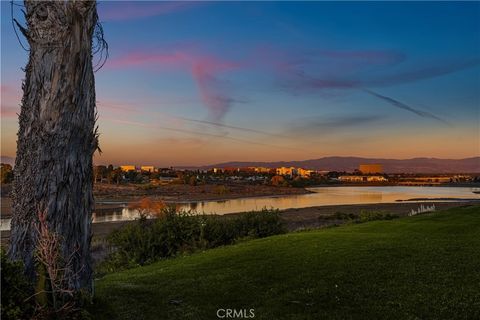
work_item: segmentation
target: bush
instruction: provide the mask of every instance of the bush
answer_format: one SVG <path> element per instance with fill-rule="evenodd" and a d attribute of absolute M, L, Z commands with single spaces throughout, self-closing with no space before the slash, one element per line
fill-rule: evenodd
<path fill-rule="evenodd" d="M 1 261 L 0 271 L 1 275 L 1 319 L 29 319 L 32 317 L 34 310 L 34 306 L 31 299 L 29 300 L 33 293 L 33 288 L 24 275 L 24 270 L 22 262 L 13 262 L 8 259 L 4 251 L 0 249 Z"/>
<path fill-rule="evenodd" d="M 375 211 L 361 210 L 359 217 L 359 222 L 365 222 L 377 220 L 391 220 L 399 217 L 398 215 L 394 215 L 389 213 L 387 213 L 380 211 Z"/>
<path fill-rule="evenodd" d="M 87 310 L 83 308 L 90 300 L 90 295 L 84 291 L 74 292 L 68 287 L 66 272 L 71 268 L 71 264 L 63 261 L 59 255 L 60 239 L 56 234 L 48 230 L 46 223 L 46 214 L 39 214 L 39 225 L 37 230 L 39 235 L 35 250 L 36 277 L 34 286 L 24 274 L 24 267 L 21 261 L 11 262 L 2 249 L 0 250 L 1 260 L 0 270 L 1 276 L 1 319 L 35 319 L 40 320 L 55 319 L 90 320 L 91 317 Z"/>
<path fill-rule="evenodd" d="M 254 211 L 243 214 L 237 216 L 235 223 L 235 228 L 238 233 L 238 237 L 246 237 L 259 238 L 266 237 L 272 235 L 284 233 L 286 232 L 285 226 L 281 220 L 280 215 L 278 210 L 274 210 L 262 209 L 261 211 L 257 212 Z"/>
<path fill-rule="evenodd" d="M 174 208 L 168 207 L 164 209 L 162 217 L 156 220 L 140 219 L 133 223 L 128 224 L 122 228 L 114 231 L 107 237 L 107 241 L 112 247 L 114 252 L 110 255 L 108 263 L 102 267 L 107 267 L 107 271 L 114 268 L 123 267 L 127 268 L 150 263 L 160 258 L 171 257 L 181 251 L 188 251 L 192 248 L 195 248 L 200 236 L 200 229 L 189 213 L 176 213 Z"/>
<path fill-rule="evenodd" d="M 342 220 L 355 220 L 358 218 L 355 214 L 351 213 L 335 212 L 332 216 L 328 217 L 331 219 Z"/>
<path fill-rule="evenodd" d="M 233 244 L 237 236 L 237 232 L 235 229 L 235 225 L 231 221 L 235 218 L 230 217 L 208 216 L 203 216 L 202 227 L 202 243 L 203 248 L 212 248 L 225 245 Z"/>
<path fill-rule="evenodd" d="M 231 244 L 242 238 L 258 238 L 286 232 L 278 211 L 265 209 L 259 212 L 251 212 L 235 216 L 196 215 L 189 212 L 178 212 L 172 207 L 166 207 L 158 219 L 140 219 L 112 232 L 106 239 L 112 251 L 107 259 L 99 267 L 99 273 L 109 272 L 123 268 L 128 268 L 148 264 L 159 259 L 172 257 L 184 253 Z"/>

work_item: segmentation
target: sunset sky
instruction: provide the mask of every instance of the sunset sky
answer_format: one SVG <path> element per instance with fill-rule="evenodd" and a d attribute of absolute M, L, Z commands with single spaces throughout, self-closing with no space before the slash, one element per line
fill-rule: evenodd
<path fill-rule="evenodd" d="M 295 2 L 250 2 L 240 3 L 218 2 L 99 2 L 98 9 L 108 43 L 110 56 L 103 68 L 96 73 L 96 89 L 99 117 L 100 145 L 103 153 L 95 156 L 95 163 L 103 163 L 169 166 L 210 164 L 233 160 L 248 161 L 301 160 L 335 155 L 394 158 L 430 157 L 459 158 L 480 156 L 480 3 L 416 2 L 391 3 L 375 2 Z M 17 41 L 11 23 L 9 2 L 1 1 L 1 127 L 2 156 L 14 157 L 22 78 L 28 56 Z M 24 21 L 20 8 L 16 6 L 13 15 L 20 21 Z"/>

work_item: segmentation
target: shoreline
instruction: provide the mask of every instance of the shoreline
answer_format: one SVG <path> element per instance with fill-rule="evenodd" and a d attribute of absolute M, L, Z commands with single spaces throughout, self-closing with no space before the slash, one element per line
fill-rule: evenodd
<path fill-rule="evenodd" d="M 414 187 L 405 185 L 377 183 L 361 184 L 350 183 L 336 184 L 324 184 L 297 188 L 293 187 L 279 187 L 260 185 L 230 184 L 226 185 L 213 185 L 215 184 L 193 186 L 185 185 L 170 185 L 158 186 L 152 189 L 144 189 L 139 185 L 128 184 L 124 185 L 98 184 L 95 189 L 94 195 L 95 199 L 95 210 L 99 211 L 120 209 L 134 202 L 146 197 L 150 198 L 154 201 L 162 201 L 168 204 L 181 204 L 198 203 L 216 201 L 220 202 L 237 199 L 274 198 L 289 196 L 295 196 L 316 193 L 310 188 L 337 187 L 383 187 L 381 186 Z M 2 186 L 1 209 L 1 218 L 6 219 L 11 218 L 11 198 L 8 194 L 12 184 Z M 427 201 L 475 201 L 475 198 L 468 199 L 450 198 L 414 198 L 403 200 L 397 200 L 396 203 Z M 419 187 L 457 187 L 476 188 L 479 184 L 474 185 L 470 184 L 441 184 L 416 186 Z M 220 194 L 214 189 L 221 186 L 227 187 L 228 192 Z M 471 194 L 478 194 L 476 191 Z"/>
<path fill-rule="evenodd" d="M 271 198 L 309 194 L 314 193 L 305 188 L 281 187 L 258 185 L 228 184 L 230 185 L 200 185 L 196 186 L 182 185 L 170 185 L 160 186 L 153 189 L 144 190 L 139 185 L 109 185 L 103 184 L 96 187 L 94 192 L 95 204 L 95 210 L 100 211 L 118 209 L 147 197 L 155 201 L 162 201 L 168 204 L 182 204 L 197 203 L 213 201 L 225 201 L 237 199 L 244 199 L 268 197 Z M 4 190 L 1 199 L 1 218 L 6 219 L 11 218 L 11 199 Z M 227 189 L 225 193 L 221 193 L 216 190 L 219 186 L 223 186 Z"/>
<path fill-rule="evenodd" d="M 344 224 L 348 221 L 331 218 L 338 212 L 349 214 L 359 215 L 362 210 L 382 211 L 386 213 L 395 214 L 401 217 L 408 216 L 412 209 L 417 210 L 421 204 L 435 205 L 436 211 L 443 210 L 455 207 L 479 205 L 479 201 L 462 201 L 460 202 L 408 202 L 386 203 L 360 204 L 332 205 L 318 206 L 299 208 L 292 208 L 279 211 L 282 218 L 290 232 L 307 229 L 316 229 Z M 100 222 L 92 224 L 93 242 L 98 240 L 102 241 L 102 239 L 114 230 L 136 220 L 129 220 L 127 221 L 122 221 Z M 1 246 L 7 246 L 9 239 L 10 231 L 1 231 Z M 231 213 L 220 215 L 225 217 L 244 214 L 245 212 Z"/>
<path fill-rule="evenodd" d="M 286 224 L 289 231 L 294 231 L 306 229 L 314 229 L 344 224 L 346 220 L 340 220 L 332 219 L 332 216 L 339 212 L 346 214 L 352 214 L 359 216 L 362 210 L 371 211 L 379 211 L 396 215 L 400 217 L 408 216 L 411 210 L 418 210 L 421 205 L 435 206 L 435 211 L 445 210 L 451 208 L 458 207 L 479 205 L 480 203 L 477 199 L 477 201 L 457 201 L 437 202 L 433 201 L 411 202 L 380 203 L 366 204 L 356 204 L 334 205 L 318 206 L 302 208 L 293 208 L 279 211 Z"/>
<path fill-rule="evenodd" d="M 393 202 L 369 203 L 335 204 L 331 204 L 321 205 L 299 208 L 280 209 L 281 211 L 296 210 L 312 208 L 324 208 L 350 206 L 375 205 L 390 205 L 403 204 L 418 205 L 424 203 L 451 203 L 466 204 L 471 203 L 476 204 L 480 204 L 480 199 L 476 198 L 461 198 L 441 197 L 435 198 L 419 197 L 421 198 L 398 199 Z M 164 200 L 154 196 L 150 198 L 154 201 L 162 201 L 168 205 L 183 205 L 195 203 L 197 204 L 205 202 L 221 202 L 238 199 L 246 199 L 279 198 L 291 196 L 297 196 L 315 193 L 315 192 L 307 189 L 315 187 L 309 187 L 304 189 L 298 188 L 295 193 L 287 194 L 283 194 L 247 195 L 240 195 L 236 194 L 229 197 L 217 198 L 218 197 L 210 198 L 206 197 L 200 200 L 191 199 L 185 200 Z M 102 198 L 95 201 L 94 213 L 101 214 L 106 211 L 121 210 L 141 199 L 143 197 L 119 200 L 109 198 Z M 0 219 L 11 219 L 11 197 L 1 197 L 1 210 Z M 223 213 L 219 215 L 239 214 L 245 213 L 245 211 Z M 115 222 L 111 220 L 109 223 Z M 96 224 L 105 222 L 97 222 Z"/>

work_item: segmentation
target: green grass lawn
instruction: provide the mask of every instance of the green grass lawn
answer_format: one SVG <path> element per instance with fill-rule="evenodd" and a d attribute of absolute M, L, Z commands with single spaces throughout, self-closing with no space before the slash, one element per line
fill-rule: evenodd
<path fill-rule="evenodd" d="M 151 265 L 112 274 L 96 281 L 96 303 L 92 311 L 95 319 L 216 319 L 217 308 L 255 309 L 255 319 L 480 319 L 480 206 L 470 206 L 431 214 L 388 221 L 378 221 L 313 231 L 293 233 L 246 242 L 160 262 Z"/>

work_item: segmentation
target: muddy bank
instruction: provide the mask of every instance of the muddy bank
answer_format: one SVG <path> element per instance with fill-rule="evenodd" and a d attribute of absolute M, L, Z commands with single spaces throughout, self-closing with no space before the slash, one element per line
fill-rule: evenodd
<path fill-rule="evenodd" d="M 413 210 L 418 210 L 420 205 L 427 206 L 435 205 L 436 211 L 443 210 L 455 207 L 471 205 L 479 205 L 478 201 L 467 202 L 465 201 L 457 202 L 434 202 L 410 203 L 406 202 L 394 203 L 361 204 L 347 205 L 342 205 L 320 206 L 304 208 L 282 210 L 281 214 L 287 224 L 288 230 L 293 231 L 303 229 L 318 228 L 345 223 L 345 221 L 332 219 L 333 215 L 338 212 L 346 214 L 350 214 L 359 215 L 362 210 L 375 211 L 380 211 L 401 216 L 407 216 Z"/>
<path fill-rule="evenodd" d="M 229 183 L 220 185 L 212 184 L 192 186 L 188 185 L 173 184 L 156 186 L 146 185 L 125 185 L 97 184 L 94 190 L 94 194 L 97 200 L 113 200 L 118 199 L 135 200 L 146 196 L 169 202 L 187 202 L 217 200 L 222 200 L 251 197 L 300 194 L 311 193 L 304 188 L 282 187 L 277 187 L 265 185 L 255 185 L 236 183 Z"/>

